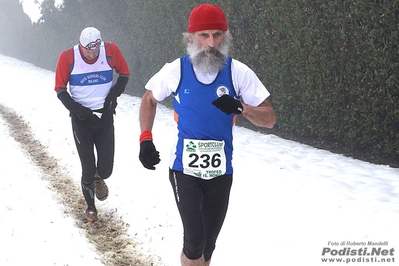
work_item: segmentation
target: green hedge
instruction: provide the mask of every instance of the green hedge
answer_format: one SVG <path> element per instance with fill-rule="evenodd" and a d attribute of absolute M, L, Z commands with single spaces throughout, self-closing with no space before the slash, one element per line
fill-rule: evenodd
<path fill-rule="evenodd" d="M 352 149 L 361 149 L 372 155 L 399 158 L 399 112 L 398 108 L 399 92 L 399 60 L 398 56 L 399 30 L 399 0 L 357 0 L 353 1 L 335 0 L 272 0 L 256 1 L 222 0 L 213 2 L 225 10 L 233 37 L 232 55 L 252 68 L 272 93 L 271 100 L 277 115 L 276 128 L 281 132 L 289 132 L 301 136 L 340 143 Z M 53 70 L 60 52 L 77 42 L 80 31 L 86 26 L 96 26 L 102 31 L 103 39 L 118 43 L 128 61 L 132 74 L 128 93 L 141 96 L 147 80 L 167 62 L 171 61 L 185 53 L 181 33 L 186 30 L 189 13 L 193 7 L 206 1 L 151 0 L 141 1 L 128 0 L 114 1 L 65 0 L 65 8 L 61 11 L 55 9 L 50 1 L 44 1 L 44 23 L 26 26 L 30 31 L 22 42 L 10 37 L 13 46 L 23 50 L 31 49 L 31 54 L 23 56 L 36 64 Z M 1 43 L 0 50 L 12 55 L 19 53 Z M 7 29 L 2 28 L 0 34 L 6 37 Z M 8 19 L 0 12 L 0 21 Z M 20 27 L 25 33 L 27 28 Z"/>

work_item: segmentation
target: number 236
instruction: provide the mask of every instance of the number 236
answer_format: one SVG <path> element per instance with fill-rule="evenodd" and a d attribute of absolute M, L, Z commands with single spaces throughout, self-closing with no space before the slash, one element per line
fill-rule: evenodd
<path fill-rule="evenodd" d="M 217 153 L 213 154 L 212 158 L 209 154 L 204 154 L 200 156 L 197 154 L 193 153 L 189 155 L 190 156 L 188 157 L 192 159 L 190 163 L 189 162 L 189 167 L 198 168 L 207 168 L 210 166 L 214 167 L 215 168 L 220 166 L 221 165 L 221 161 L 220 159 L 221 155 Z"/>

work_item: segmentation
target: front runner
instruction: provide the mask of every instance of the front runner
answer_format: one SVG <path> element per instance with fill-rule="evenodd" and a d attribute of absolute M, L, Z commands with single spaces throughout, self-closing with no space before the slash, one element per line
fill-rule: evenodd
<path fill-rule="evenodd" d="M 267 100 L 269 93 L 252 70 L 242 63 L 228 56 L 228 50 L 231 38 L 224 13 L 219 7 L 207 3 L 193 8 L 189 18 L 188 32 L 183 35 L 187 45 L 187 55 L 167 64 L 148 81 L 140 109 L 140 152 L 139 157 L 144 167 L 154 170 L 160 159 L 152 140 L 152 130 L 158 102 L 173 94 L 175 117 L 178 131 L 171 156 L 169 178 L 175 194 L 176 201 L 184 227 L 184 243 L 181 259 L 181 265 L 209 265 L 216 241 L 226 215 L 233 175 L 232 159 L 233 147 L 233 135 L 232 131 L 236 116 L 240 114 L 250 120 L 255 125 L 272 128 L 276 119 L 273 109 Z M 242 96 L 243 102 L 238 100 Z"/>

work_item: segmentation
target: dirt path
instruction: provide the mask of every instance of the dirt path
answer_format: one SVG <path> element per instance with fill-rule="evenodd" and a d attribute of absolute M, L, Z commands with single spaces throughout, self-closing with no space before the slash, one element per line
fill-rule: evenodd
<path fill-rule="evenodd" d="M 8 125 L 11 135 L 21 146 L 31 159 L 40 169 L 42 173 L 42 179 L 49 183 L 56 196 L 57 202 L 65 206 L 67 214 L 72 217 L 75 221 L 76 226 L 84 231 L 89 242 L 93 244 L 103 264 L 113 266 L 144 265 L 142 266 L 154 265 L 153 261 L 158 259 L 143 256 L 138 249 L 138 241 L 128 235 L 128 229 L 129 225 L 123 222 L 115 209 L 110 209 L 100 208 L 101 216 L 95 224 L 84 224 L 82 221 L 82 216 L 86 206 L 81 192 L 81 188 L 76 184 L 73 181 L 58 163 L 57 159 L 48 154 L 45 147 L 35 138 L 28 124 L 12 110 L 0 104 L 0 114 Z"/>

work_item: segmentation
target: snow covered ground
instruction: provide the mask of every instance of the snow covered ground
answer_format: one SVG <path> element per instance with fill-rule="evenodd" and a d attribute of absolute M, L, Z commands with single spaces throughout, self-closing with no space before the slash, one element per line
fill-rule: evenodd
<path fill-rule="evenodd" d="M 270 135 L 260 134 L 238 126 L 235 130 L 234 179 L 229 210 L 212 261 L 213 266 L 240 265 L 334 265 L 343 263 L 329 261 L 324 263 L 322 259 L 341 259 L 354 265 L 395 265 L 399 258 L 393 249 L 399 249 L 399 169 L 363 162 Z M 76 227 L 72 217 L 65 214 L 65 206 L 56 202 L 55 198 L 57 194 L 41 177 L 39 169 L 27 156 L 20 144 L 12 139 L 5 121 L 0 115 L 0 158 L 2 178 L 0 184 L 0 265 L 101 265 L 101 254 L 88 241 L 81 229 Z M 172 266 L 179 265 L 179 257 L 182 245 L 182 227 L 168 179 L 169 138 L 174 126 L 172 111 L 163 106 L 159 107 L 153 132 L 155 145 L 160 152 L 162 161 L 154 172 L 144 169 L 138 159 L 139 148 L 138 141 L 139 133 L 138 114 L 140 98 L 122 95 L 119 102 L 115 119 L 116 137 L 116 152 L 114 172 L 107 183 L 111 193 L 106 202 L 97 202 L 101 216 L 101 208 L 115 209 L 129 227 L 129 235 L 140 240 L 139 247 L 145 254 L 155 254 L 163 260 L 156 265 Z M 79 187 L 81 169 L 72 136 L 68 112 L 58 100 L 54 91 L 54 73 L 0 54 L 0 104 L 13 110 L 30 125 L 36 139 L 40 141 Z M 134 88 L 134 80 L 130 80 L 129 85 Z"/>

